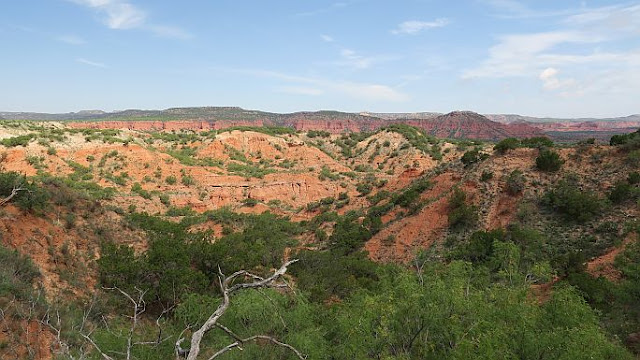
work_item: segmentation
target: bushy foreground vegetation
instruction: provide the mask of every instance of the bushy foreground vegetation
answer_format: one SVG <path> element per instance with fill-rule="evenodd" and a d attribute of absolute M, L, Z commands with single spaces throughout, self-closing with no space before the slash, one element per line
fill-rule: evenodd
<path fill-rule="evenodd" d="M 557 283 L 547 300 L 541 302 L 531 294 L 530 285 L 547 283 L 560 266 L 555 253 L 548 253 L 548 241 L 534 230 L 522 228 L 473 233 L 467 241 L 451 244 L 444 262 L 433 261 L 427 252 L 414 260 L 417 271 L 398 265 L 381 265 L 370 261 L 361 249 L 372 233 L 355 212 L 342 216 L 325 212 L 311 222 L 295 223 L 268 213 L 260 215 L 241 215 L 225 209 L 198 215 L 192 214 L 176 222 L 142 213 L 127 215 L 129 226 L 145 231 L 150 236 L 149 249 L 136 255 L 131 248 L 104 242 L 99 262 L 100 284 L 106 288 L 116 287 L 134 295 L 139 288 L 145 291 L 146 310 L 133 336 L 134 341 L 152 341 L 157 333 L 156 316 L 164 314 L 159 323 L 168 340 L 155 346 L 136 346 L 131 349 L 137 359 L 172 358 L 174 343 L 185 327 L 198 328 L 220 303 L 219 290 L 216 284 L 218 267 L 228 274 L 237 269 L 247 269 L 264 276 L 281 264 L 285 248 L 296 247 L 298 235 L 322 225 L 334 224 L 324 250 L 294 250 L 290 255 L 301 260 L 290 268 L 292 291 L 266 290 L 242 292 L 232 298 L 232 305 L 220 321 L 242 337 L 265 333 L 293 346 L 310 359 L 359 359 L 376 358 L 399 359 L 484 359 L 507 358 L 542 359 L 633 359 L 629 352 L 603 330 L 599 316 L 588 304 L 593 304 L 611 317 L 611 330 L 623 334 L 631 325 L 623 325 L 614 317 L 628 314 L 628 306 L 639 298 L 637 279 L 616 285 L 615 300 L 602 300 L 598 287 L 585 280 L 581 267 L 571 268 L 569 280 Z M 115 291 L 104 291 L 91 308 L 92 338 L 104 353 L 116 354 L 126 347 L 129 321 L 113 314 L 126 314 L 131 303 Z M 295 354 L 281 347 L 253 343 L 225 355 L 228 359 L 295 359 Z M 2 262 L 9 270 L 2 273 L 2 284 L 30 284 L 38 276 L 23 259 L 13 263 Z M 64 307 L 67 322 L 64 333 L 76 354 L 86 343 L 74 333 L 82 319 L 83 305 Z M 205 357 L 233 341 L 218 328 L 204 338 Z M 227 235 L 213 241 L 212 233 L 188 231 L 192 225 L 211 222 L 225 226 Z M 627 250 L 619 263 L 631 277 L 637 271 L 638 248 Z M 459 191 L 451 200 L 454 207 L 465 203 Z M 101 358 L 94 350 L 90 358 Z M 104 315 L 109 327 L 100 320 Z"/>
<path fill-rule="evenodd" d="M 301 261 L 290 268 L 297 291 L 285 293 L 271 290 L 242 293 L 233 298 L 233 305 L 221 320 L 241 335 L 267 334 L 295 347 L 311 359 L 361 359 L 370 358 L 409 359 L 483 359 L 506 358 L 544 359 L 632 359 L 631 355 L 603 332 L 597 315 L 582 298 L 583 292 L 564 282 L 557 284 L 549 298 L 541 304 L 530 293 L 530 284 L 548 282 L 553 271 L 544 252 L 543 239 L 530 230 L 520 229 L 472 234 L 469 242 L 453 246 L 447 263 L 415 259 L 420 265 L 418 273 L 396 265 L 381 265 L 370 262 L 359 249 L 371 234 L 353 215 L 337 218 L 326 251 L 301 251 L 295 255 Z M 128 250 L 107 245 L 100 263 L 101 280 L 104 286 L 120 286 L 133 292 L 133 286 L 154 285 L 149 294 L 149 305 L 157 304 L 155 312 L 173 305 L 177 305 L 164 326 L 171 335 L 190 325 L 198 328 L 218 304 L 214 273 L 218 265 L 224 269 L 243 268 L 263 273 L 280 263 L 283 246 L 293 244 L 289 241 L 305 224 L 296 225 L 269 214 L 249 216 L 222 211 L 193 217 L 177 225 L 143 214 L 130 216 L 132 224 L 148 230 L 154 240 L 144 256 L 136 256 Z M 206 219 L 218 221 L 239 230 L 213 243 L 198 241 L 202 234 L 188 235 L 186 226 Z M 242 352 L 229 353 L 228 358 L 293 359 L 294 355 L 284 349 L 267 345 L 247 344 Z M 118 351 L 124 344 L 113 330 L 99 328 L 94 335 L 104 351 Z M 171 346 L 137 347 L 135 355 L 142 359 L 171 357 Z M 221 330 L 205 338 L 206 347 L 213 350 L 223 347 L 230 341 Z"/>

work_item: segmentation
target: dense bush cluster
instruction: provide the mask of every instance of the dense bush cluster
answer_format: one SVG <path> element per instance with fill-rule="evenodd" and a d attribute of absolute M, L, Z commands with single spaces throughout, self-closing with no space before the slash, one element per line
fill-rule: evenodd
<path fill-rule="evenodd" d="M 308 130 L 307 136 L 310 138 L 314 138 L 318 137 L 322 138 L 326 138 L 330 137 L 330 133 L 326 131 L 322 131 L 310 130 L 309 132 Z"/>
<path fill-rule="evenodd" d="M 134 213 L 129 216 L 130 224 L 147 232 L 150 236 L 149 248 L 144 254 L 136 256 L 128 246 L 105 243 L 102 247 L 102 257 L 98 260 L 101 282 L 107 286 L 115 286 L 133 291 L 135 286 L 148 288 L 151 283 L 149 293 L 150 303 L 167 306 L 177 303 L 182 293 L 205 293 L 216 290 L 214 281 L 216 277 L 218 266 L 225 271 L 233 271 L 240 268 L 253 269 L 268 269 L 279 266 L 284 248 L 295 243 L 292 236 L 300 232 L 300 226 L 267 213 L 253 216 L 248 215 L 235 220 L 242 221 L 242 229 L 225 236 L 213 243 L 209 242 L 207 234 L 187 232 L 188 228 L 195 219 L 187 217 L 180 224 L 142 213 Z M 209 218 L 222 218 L 228 223 L 233 220 L 223 212 L 204 215 L 199 221 L 203 221 Z"/>
<path fill-rule="evenodd" d="M 536 169 L 547 172 L 557 172 L 562 166 L 564 162 L 560 157 L 560 156 L 557 152 L 547 149 L 541 149 L 539 154 L 536 160 Z"/>
<path fill-rule="evenodd" d="M 475 149 L 465 152 L 461 158 L 462 163 L 467 167 L 479 162 L 482 161 L 486 160 L 489 156 L 488 154 L 484 153 L 478 148 L 473 148 Z"/>
<path fill-rule="evenodd" d="M 465 229 L 474 226 L 478 220 L 477 209 L 474 205 L 470 205 L 466 203 L 467 196 L 465 192 L 458 188 L 455 188 L 449 200 L 449 210 L 448 219 L 450 228 L 456 230 Z"/>
<path fill-rule="evenodd" d="M 22 135 L 14 137 L 4 139 L 0 140 L 0 145 L 7 146 L 5 147 L 27 146 L 32 140 L 36 138 L 35 134 L 29 134 L 25 135 Z"/>
<path fill-rule="evenodd" d="M 39 213 L 46 209 L 49 204 L 49 200 L 51 196 L 49 192 L 41 186 L 33 181 L 26 178 L 26 176 L 16 172 L 0 172 L 0 198 L 4 198 L 10 196 L 14 189 L 20 188 L 21 190 L 12 198 L 11 202 L 15 204 L 24 211 L 30 211 Z"/>
<path fill-rule="evenodd" d="M 629 150 L 633 149 L 637 149 L 640 145 L 640 130 L 627 134 L 613 135 L 610 140 L 610 146 L 621 146 L 625 149 Z"/>
<path fill-rule="evenodd" d="M 596 194 L 590 191 L 582 189 L 574 181 L 568 180 L 560 180 L 557 185 L 546 193 L 542 199 L 542 204 L 564 216 L 567 221 L 581 223 L 588 221 L 601 214 L 603 210 L 608 204 Z"/>
<path fill-rule="evenodd" d="M 531 148 L 537 148 L 539 149 L 553 147 L 554 144 L 552 140 L 546 137 L 533 137 L 531 138 L 526 138 L 522 139 L 514 138 L 506 138 L 498 142 L 494 147 L 495 151 L 500 154 L 504 154 L 511 150 L 522 147 Z"/>
<path fill-rule="evenodd" d="M 506 180 L 506 192 L 511 195 L 514 196 L 521 193 L 525 187 L 525 178 L 521 170 L 516 169 L 512 171 L 509 175 Z"/>
<path fill-rule="evenodd" d="M 500 141 L 494 146 L 494 150 L 500 154 L 504 154 L 511 150 L 515 149 L 521 146 L 521 142 L 519 139 L 515 138 L 507 138 Z"/>
<path fill-rule="evenodd" d="M 442 158 L 442 155 L 440 149 L 437 145 L 438 142 L 436 138 L 428 135 L 421 129 L 404 124 L 393 124 L 385 128 L 381 129 L 381 131 L 387 130 L 385 131 L 395 132 L 405 137 L 410 145 L 426 154 L 430 154 L 434 159 L 438 160 Z"/>
<path fill-rule="evenodd" d="M 6 297 L 14 296 L 20 300 L 24 300 L 28 299 L 33 291 L 33 283 L 39 277 L 40 273 L 36 266 L 32 262 L 30 258 L 19 253 L 15 250 L 11 250 L 0 244 L 0 305 L 5 305 L 1 300 Z"/>

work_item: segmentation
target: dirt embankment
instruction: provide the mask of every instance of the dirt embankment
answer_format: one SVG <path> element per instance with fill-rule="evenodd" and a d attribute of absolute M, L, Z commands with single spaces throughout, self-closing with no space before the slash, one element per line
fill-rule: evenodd
<path fill-rule="evenodd" d="M 460 176 L 454 173 L 448 172 L 437 176 L 432 180 L 434 184 L 432 188 L 421 195 L 421 200 L 429 203 L 416 214 L 405 217 L 404 210 L 396 209 L 383 217 L 383 223 L 389 224 L 366 243 L 365 248 L 373 260 L 389 262 L 404 262 L 411 261 L 420 250 L 426 249 L 432 245 L 434 241 L 440 240 L 448 227 L 449 195 L 454 186 L 460 185 L 469 196 L 468 201 L 472 203 L 477 200 L 477 194 L 476 185 L 472 182 L 463 182 Z"/>
<path fill-rule="evenodd" d="M 604 254 L 588 262 L 586 271 L 594 277 L 604 277 L 611 281 L 618 281 L 622 278 L 622 274 L 619 270 L 615 268 L 614 263 L 616 257 L 625 250 L 628 245 L 638 240 L 638 235 L 635 233 L 629 233 L 620 246 L 608 249 Z"/>

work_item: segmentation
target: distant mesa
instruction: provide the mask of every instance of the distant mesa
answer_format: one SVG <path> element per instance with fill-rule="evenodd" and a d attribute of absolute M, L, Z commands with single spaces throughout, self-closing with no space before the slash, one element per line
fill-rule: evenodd
<path fill-rule="evenodd" d="M 521 138 L 526 137 L 541 136 L 545 134 L 534 127 L 524 124 L 502 124 L 491 120 L 484 116 L 474 112 L 468 111 L 455 111 L 450 113 L 436 117 L 436 118 L 427 122 L 424 128 L 431 134 L 437 137 L 452 138 L 461 139 L 498 140 L 509 137 L 516 137 Z"/>
<path fill-rule="evenodd" d="M 105 112 L 101 110 L 84 110 L 76 112 L 57 114 L 22 112 L 0 112 L 0 118 L 11 120 L 66 121 L 71 126 L 81 128 L 124 128 L 137 130 L 220 129 L 236 126 L 286 126 L 300 131 L 321 130 L 336 133 L 360 131 L 373 131 L 397 122 L 421 128 L 431 135 L 443 138 L 489 140 L 494 141 L 509 137 L 517 137 L 548 136 L 557 140 L 574 140 L 592 137 L 600 139 L 607 139 L 612 135 L 634 131 L 640 127 L 640 114 L 620 118 L 592 119 L 537 118 L 513 114 L 493 114 L 483 115 L 470 111 L 455 111 L 445 114 L 434 112 L 396 113 L 381 113 L 367 112 L 353 113 L 334 111 L 295 112 L 285 114 L 243 109 L 239 107 L 187 107 L 162 110 L 147 110 L 131 109 L 113 112 Z"/>

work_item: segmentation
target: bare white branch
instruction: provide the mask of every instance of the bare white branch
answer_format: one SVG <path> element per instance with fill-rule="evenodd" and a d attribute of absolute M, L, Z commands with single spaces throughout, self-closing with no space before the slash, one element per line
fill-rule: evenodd
<path fill-rule="evenodd" d="M 86 335 L 81 333 L 80 335 L 84 338 L 90 343 L 92 344 L 94 348 L 98 351 L 105 360 L 114 360 L 112 357 L 104 353 L 98 346 L 91 338 L 90 336 Z"/>
<path fill-rule="evenodd" d="M 266 335 L 258 335 L 243 339 L 234 333 L 229 329 L 218 323 L 219 318 L 223 315 L 230 305 L 230 295 L 235 292 L 244 289 L 257 289 L 267 287 L 287 287 L 287 283 L 281 284 L 274 283 L 287 272 L 287 267 L 299 260 L 295 259 L 285 263 L 270 276 L 265 278 L 255 275 L 244 270 L 237 271 L 226 278 L 219 267 L 218 269 L 218 281 L 223 297 L 223 301 L 214 312 L 200 328 L 192 334 L 190 349 L 186 350 L 180 347 L 181 339 L 176 343 L 176 355 L 181 351 L 187 355 L 187 360 L 196 360 L 200 352 L 200 344 L 205 334 L 216 326 L 224 331 L 236 341 L 217 352 L 209 359 L 212 359 L 226 352 L 235 348 L 240 348 L 244 343 L 259 340 L 267 340 L 274 344 L 288 348 L 298 355 L 299 358 L 304 359 L 301 353 L 291 346 Z M 242 277 L 254 279 L 254 282 L 240 283 L 231 285 L 235 280 Z"/>
<path fill-rule="evenodd" d="M 27 190 L 21 186 L 23 185 L 17 185 L 19 186 L 14 186 L 10 195 L 1 200 L 0 201 L 0 206 L 4 206 L 5 205 L 9 202 L 21 191 L 25 191 Z"/>

